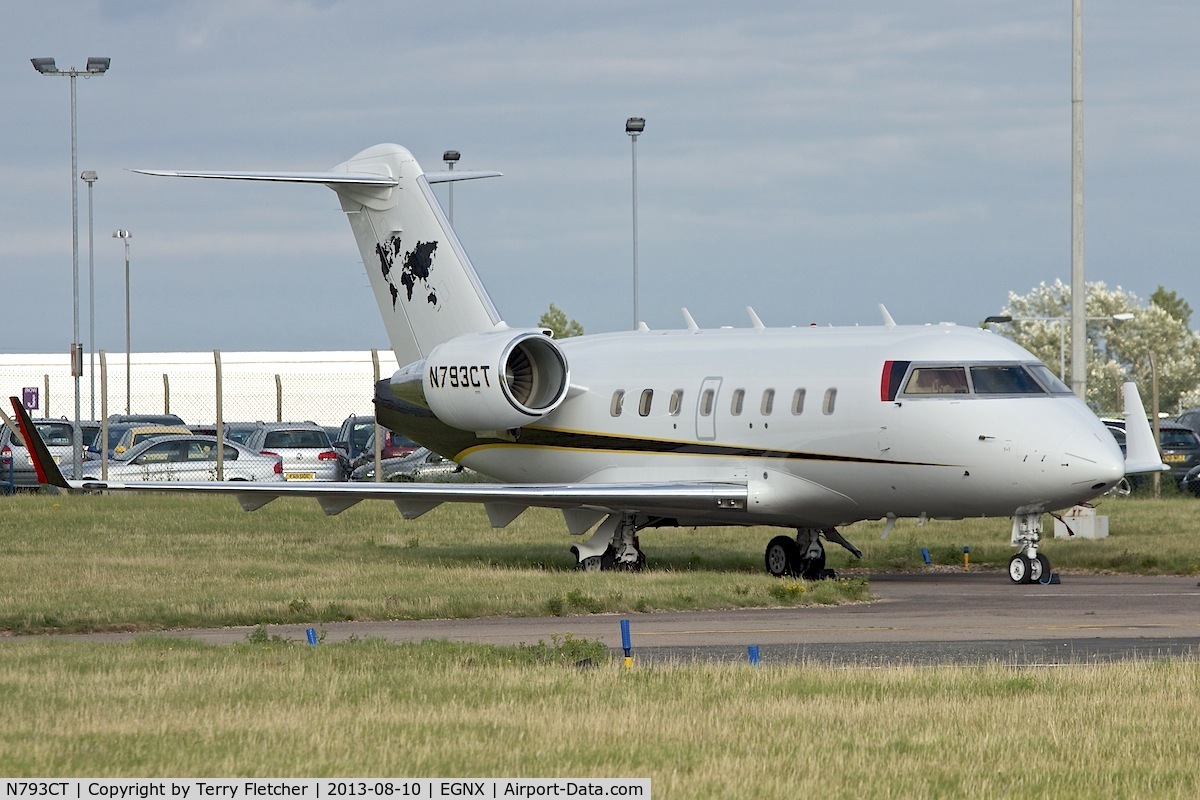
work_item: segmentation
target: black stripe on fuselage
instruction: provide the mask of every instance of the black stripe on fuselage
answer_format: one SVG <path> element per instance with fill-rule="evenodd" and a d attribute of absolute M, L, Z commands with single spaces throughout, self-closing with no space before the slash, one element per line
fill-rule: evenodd
<path fill-rule="evenodd" d="M 910 462 L 813 452 L 801 452 L 719 444 L 714 442 L 706 442 L 663 440 L 528 426 L 521 429 L 516 441 L 477 441 L 455 455 L 455 460 L 475 451 L 495 446 L 520 447 L 623 453 L 793 460 L 838 463 L 875 464 L 913 466 L 951 466 L 916 462 Z"/>

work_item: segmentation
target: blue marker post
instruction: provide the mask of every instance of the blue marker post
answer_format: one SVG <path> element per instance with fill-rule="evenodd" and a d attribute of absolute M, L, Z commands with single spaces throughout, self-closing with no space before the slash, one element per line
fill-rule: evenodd
<path fill-rule="evenodd" d="M 964 570 L 969 571 L 969 555 L 970 553 L 969 546 L 964 546 L 963 551 L 963 556 Z"/>
<path fill-rule="evenodd" d="M 631 654 L 631 638 L 630 623 L 628 619 L 622 619 L 620 622 L 622 645 L 624 652 L 624 665 L 626 669 L 630 669 L 633 663 L 633 658 Z"/>
<path fill-rule="evenodd" d="M 312 627 L 305 630 L 308 644 L 314 647 L 318 644 L 316 631 Z"/>
<path fill-rule="evenodd" d="M 931 565 L 931 558 L 928 549 L 922 546 L 921 552 L 924 562 L 927 566 Z"/>
<path fill-rule="evenodd" d="M 759 645 L 750 645 L 748 648 L 748 655 L 749 663 L 753 666 L 758 666 L 760 661 Z"/>

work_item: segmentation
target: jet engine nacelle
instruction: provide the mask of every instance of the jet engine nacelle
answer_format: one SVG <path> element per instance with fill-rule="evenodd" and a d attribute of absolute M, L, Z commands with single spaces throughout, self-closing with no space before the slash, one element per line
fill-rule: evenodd
<path fill-rule="evenodd" d="M 422 381 L 424 399 L 429 409 L 444 423 L 456 428 L 475 432 L 508 430 L 529 424 L 557 408 L 565 398 L 569 387 L 569 373 L 566 360 L 553 340 L 540 331 L 519 331 L 505 330 L 457 337 L 435 347 L 425 359 Z"/>

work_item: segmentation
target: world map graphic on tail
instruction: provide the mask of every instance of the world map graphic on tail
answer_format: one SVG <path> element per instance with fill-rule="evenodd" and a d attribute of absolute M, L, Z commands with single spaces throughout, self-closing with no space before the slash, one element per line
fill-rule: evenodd
<path fill-rule="evenodd" d="M 419 281 L 426 292 L 426 302 L 436 306 L 438 302 L 436 290 L 429 280 L 438 243 L 434 241 L 417 243 L 411 250 L 404 252 L 400 264 L 399 284 L 404 286 L 407 300 L 411 301 Z M 376 251 L 380 261 L 382 275 L 388 284 L 394 309 L 399 295 L 399 289 L 392 273 L 397 259 L 401 254 L 403 247 L 400 236 L 392 236 L 387 242 L 376 244 Z"/>

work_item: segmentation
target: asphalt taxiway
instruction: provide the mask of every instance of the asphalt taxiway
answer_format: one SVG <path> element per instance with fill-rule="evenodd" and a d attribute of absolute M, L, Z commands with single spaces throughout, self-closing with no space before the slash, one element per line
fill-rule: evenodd
<path fill-rule="evenodd" d="M 1080 663 L 1200 655 L 1200 586 L 1195 577 L 1063 575 L 1059 584 L 1014 585 L 1003 572 L 976 571 L 870 575 L 875 601 L 837 606 L 524 618 L 354 622 L 265 626 L 269 635 L 304 641 L 306 627 L 317 627 L 325 643 L 372 636 L 400 643 L 432 639 L 500 644 L 534 643 L 568 635 L 600 641 L 619 652 L 621 646 L 620 619 L 629 619 L 634 657 L 644 662 L 747 659 L 747 647 L 757 645 L 762 663 L 805 662 L 835 665 L 932 664 L 998 662 L 1015 665 Z M 254 628 L 224 628 L 165 632 L 161 635 L 186 637 L 213 643 L 244 642 Z M 123 641 L 132 635 L 116 633 L 71 637 L 100 641 Z"/>

